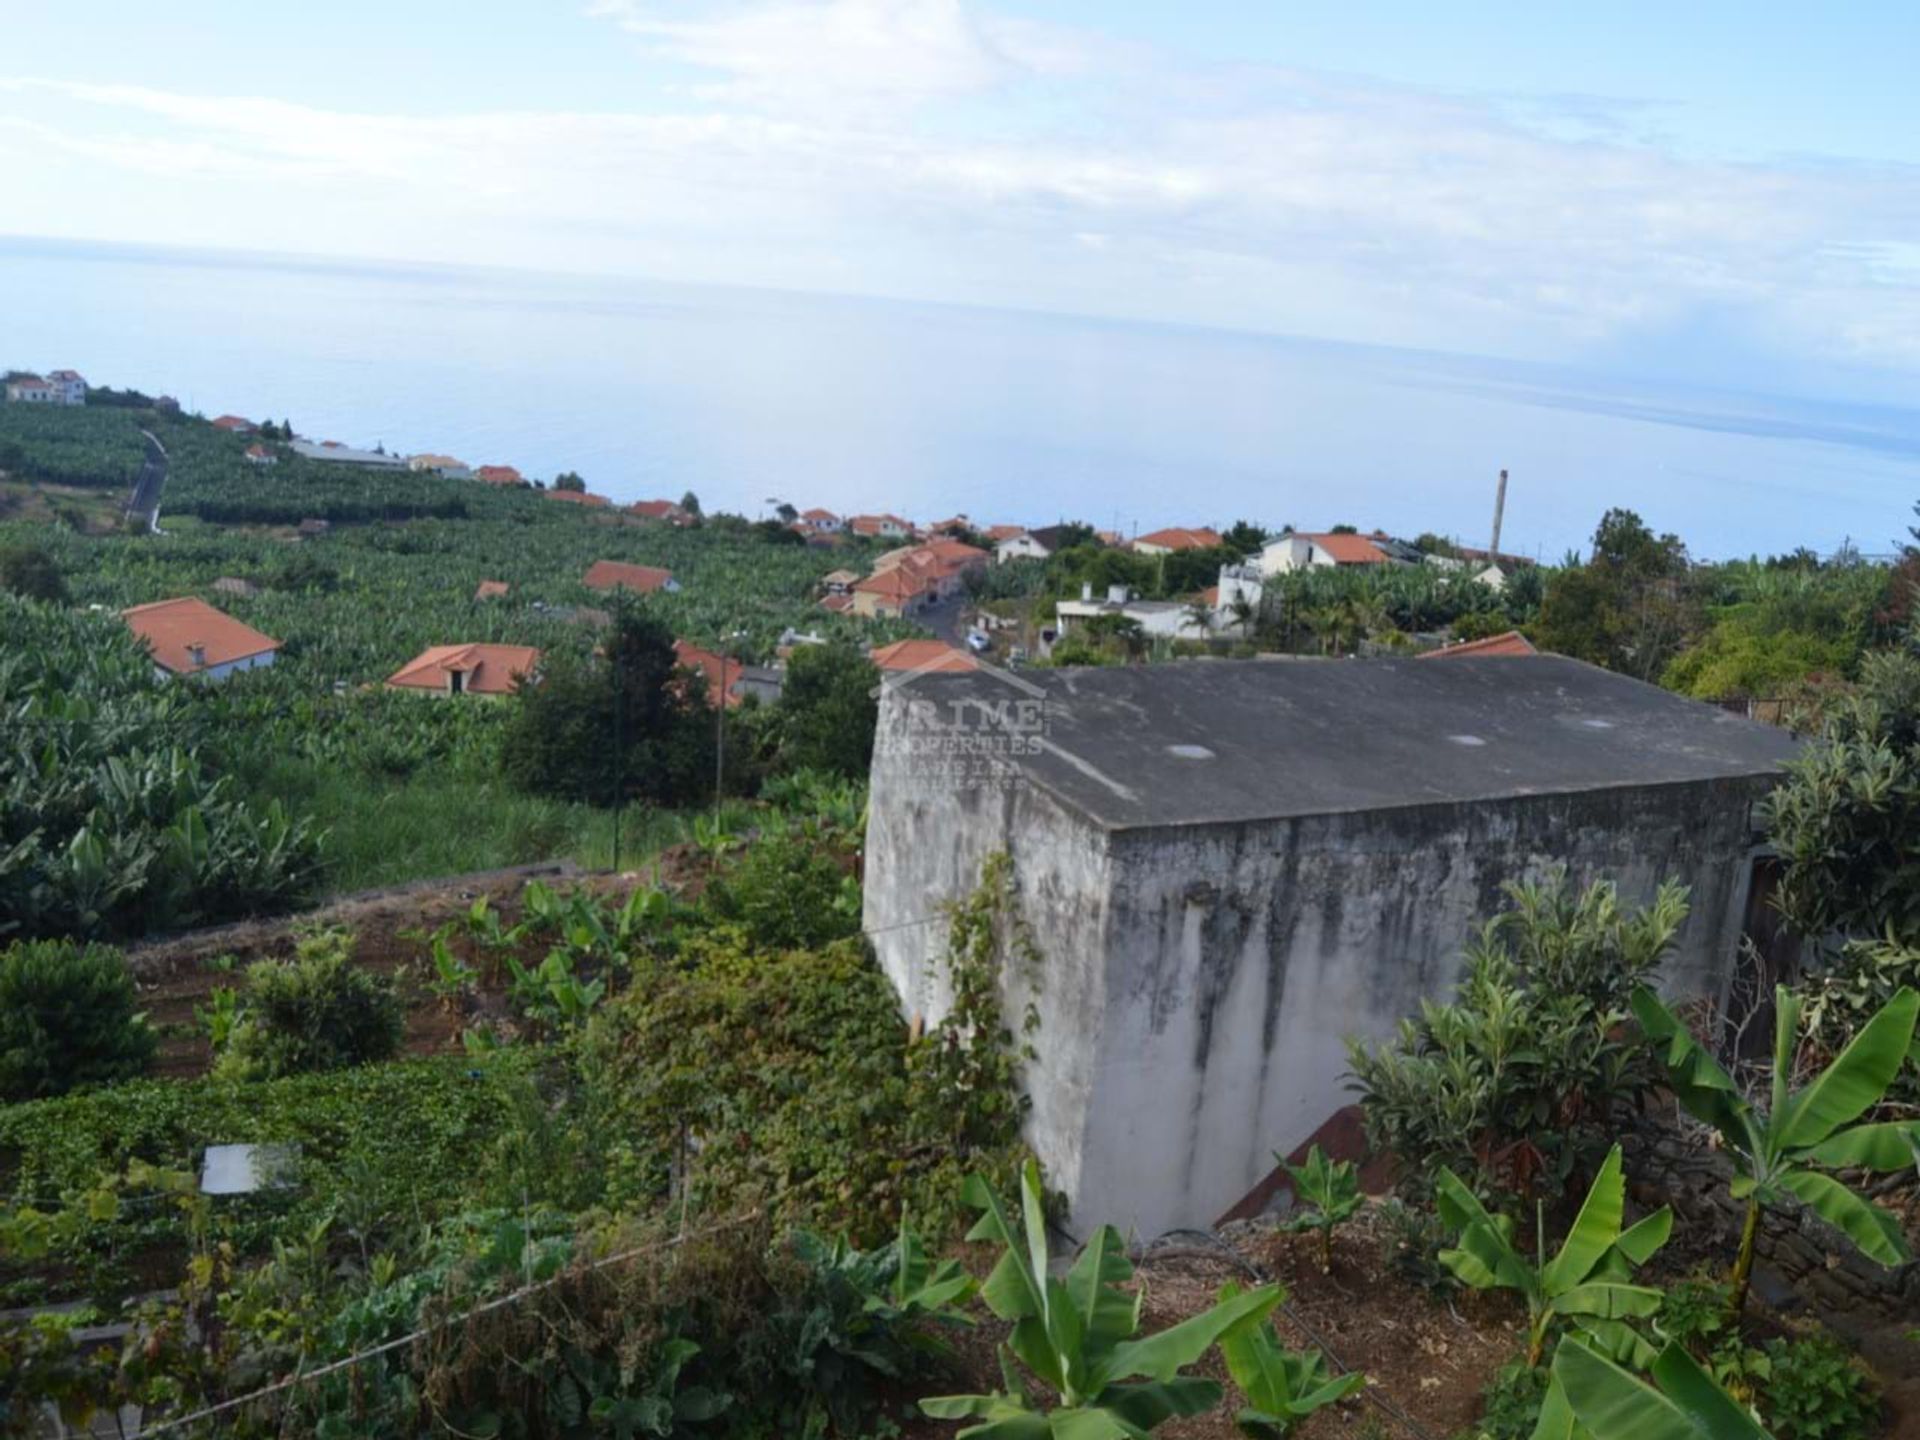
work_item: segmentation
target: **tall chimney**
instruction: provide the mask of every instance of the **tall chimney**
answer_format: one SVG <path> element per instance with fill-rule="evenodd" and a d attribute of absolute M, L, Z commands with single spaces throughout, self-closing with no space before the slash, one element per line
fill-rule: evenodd
<path fill-rule="evenodd" d="M 1508 471 L 1502 468 L 1499 473 L 1491 540 L 1488 559 L 1490 564 L 1497 564 L 1498 561 L 1508 477 Z"/>

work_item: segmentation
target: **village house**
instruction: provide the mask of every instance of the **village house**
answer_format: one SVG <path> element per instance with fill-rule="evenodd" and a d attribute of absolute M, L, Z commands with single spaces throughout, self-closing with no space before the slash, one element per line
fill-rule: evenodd
<path fill-rule="evenodd" d="M 1691 910 L 1660 976 L 1669 995 L 1725 1001 L 1743 935 L 1766 907 L 1752 880 L 1763 849 L 1753 813 L 1798 747 L 1788 734 L 1569 659 L 1207 661 L 1138 667 L 926 675 L 883 691 L 871 780 L 863 923 L 909 1019 L 935 1024 L 952 1005 L 943 926 L 926 922 L 974 892 L 987 857 L 1007 852 L 1043 973 L 1008 972 L 1008 1013 L 1038 1007 L 1037 1057 L 1029 1064 L 1027 1137 L 1077 1225 L 1097 1216 L 1145 1237 L 1215 1222 L 1345 1103 L 1346 1036 L 1377 1040 L 1457 980 L 1468 935 L 1499 905 L 1500 885 L 1567 865 L 1571 884 L 1612 879 L 1626 904 L 1643 903 L 1667 879 L 1689 886 Z M 947 773 L 949 754 L 970 766 L 958 782 Z"/>
<path fill-rule="evenodd" d="M 659 592 L 676 593 L 681 588 L 670 571 L 660 568 L 608 560 L 593 562 L 581 581 L 587 588 L 599 591 L 625 590 L 638 594 L 650 594 Z"/>
<path fill-rule="evenodd" d="M 484 579 L 479 582 L 473 597 L 476 601 L 481 601 L 496 598 L 508 597 L 510 588 L 507 582 L 493 579 Z"/>
<path fill-rule="evenodd" d="M 516 645 L 486 643 L 430 647 L 387 679 L 386 688 L 439 696 L 470 694 L 493 698 L 509 695 L 528 677 L 536 673 L 541 653 L 537 648 Z"/>
<path fill-rule="evenodd" d="M 970 672 L 980 670 L 980 664 L 973 656 L 942 641 L 916 638 L 902 640 L 871 650 L 870 657 L 877 668 L 887 675 Z"/>
<path fill-rule="evenodd" d="M 218 417 L 211 422 L 213 427 L 232 434 L 252 434 L 256 428 L 254 423 L 238 416 L 227 414 Z"/>
<path fill-rule="evenodd" d="M 866 618 L 910 615 L 952 599 L 963 590 L 966 574 L 985 568 L 987 552 L 954 540 L 935 540 L 924 545 L 903 547 L 877 557 L 874 574 L 851 585 L 852 613 Z"/>
<path fill-rule="evenodd" d="M 432 453 L 422 453 L 408 457 L 407 464 L 409 469 L 417 473 L 430 473 L 451 479 L 473 479 L 473 471 L 463 462 L 452 456 Z"/>
<path fill-rule="evenodd" d="M 589 492 L 555 489 L 549 489 L 544 492 L 547 499 L 596 508 L 610 507 L 612 502 L 607 497 Z"/>
<path fill-rule="evenodd" d="M 800 513 L 796 525 L 810 532 L 823 534 L 838 532 L 846 528 L 846 522 L 832 512 L 823 508 L 815 507 Z"/>
<path fill-rule="evenodd" d="M 523 476 L 515 467 L 502 465 L 481 465 L 474 472 L 474 478 L 482 483 L 503 487 L 515 487 L 526 484 Z"/>
<path fill-rule="evenodd" d="M 76 371 L 54 370 L 44 377 L 28 373 L 15 374 L 5 383 L 5 397 L 7 402 L 64 406 L 83 406 L 86 402 L 87 384 Z"/>
<path fill-rule="evenodd" d="M 271 466 L 277 464 L 277 456 L 263 445 L 257 442 L 248 446 L 242 457 L 247 463 L 257 466 Z"/>
<path fill-rule="evenodd" d="M 1209 528 L 1170 527 L 1137 537 L 1131 543 L 1131 548 L 1137 553 L 1145 555 L 1158 555 L 1194 549 L 1213 548 L 1223 543 L 1219 533 Z"/>
<path fill-rule="evenodd" d="M 853 516 L 847 521 L 846 527 L 853 535 L 863 538 L 882 538 L 903 539 L 910 538 L 912 530 L 910 522 L 890 514 Z"/>
<path fill-rule="evenodd" d="M 219 680 L 241 671 L 273 665 L 281 643 L 232 618 L 198 597 L 182 597 L 133 606 L 121 612 L 131 631 L 143 641 L 152 655 L 158 677 L 183 676 Z"/>
<path fill-rule="evenodd" d="M 1003 541 L 1016 537 L 1026 532 L 1026 527 L 1008 524 L 997 524 L 988 527 L 982 534 L 985 539 L 996 546 Z"/>
<path fill-rule="evenodd" d="M 402 457 L 377 450 L 364 450 L 332 440 L 318 442 L 297 439 L 289 442 L 290 447 L 297 455 L 310 460 L 370 469 L 399 470 L 407 468 L 407 463 Z"/>
<path fill-rule="evenodd" d="M 923 527 L 921 533 L 925 538 L 934 539 L 944 538 L 959 540 L 974 533 L 972 523 L 967 515 L 961 514 Z"/>
<path fill-rule="evenodd" d="M 1080 600 L 1060 600 L 1055 605 L 1058 637 L 1063 638 L 1096 618 L 1108 616 L 1134 622 L 1144 635 L 1152 638 L 1198 640 L 1208 638 L 1211 622 L 1202 621 L 1196 613 L 1194 603 L 1167 600 L 1157 601 L 1134 598 L 1126 585 L 1111 585 L 1103 598 L 1095 598 L 1091 584 L 1083 584 Z"/>
<path fill-rule="evenodd" d="M 837 569 L 823 576 L 820 583 L 827 595 L 847 595 L 860 578 L 855 572 L 843 569 Z"/>
<path fill-rule="evenodd" d="M 1068 528 L 1062 524 L 1030 530 L 1022 530 L 996 542 L 994 551 L 995 563 L 1006 563 L 1019 559 L 1047 560 L 1064 545 Z"/>
<path fill-rule="evenodd" d="M 662 499 L 632 502 L 627 508 L 629 512 L 643 519 L 683 528 L 693 524 L 696 517 L 676 503 Z"/>
<path fill-rule="evenodd" d="M 1395 563 L 1394 558 L 1374 538 L 1351 533 L 1319 533 L 1291 532 L 1266 543 L 1255 562 L 1263 577 L 1313 568 L 1385 565 Z"/>

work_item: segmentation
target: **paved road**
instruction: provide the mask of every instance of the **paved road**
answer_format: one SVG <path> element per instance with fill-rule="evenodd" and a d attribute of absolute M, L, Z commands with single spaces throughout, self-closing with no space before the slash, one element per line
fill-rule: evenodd
<path fill-rule="evenodd" d="M 143 518 L 151 531 L 158 532 L 157 516 L 168 469 L 168 455 L 161 443 L 149 431 L 141 430 L 147 451 L 124 514 L 130 519 Z"/>

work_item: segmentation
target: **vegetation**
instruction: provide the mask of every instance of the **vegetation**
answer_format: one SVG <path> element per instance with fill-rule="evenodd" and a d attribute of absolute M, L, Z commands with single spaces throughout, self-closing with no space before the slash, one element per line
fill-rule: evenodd
<path fill-rule="evenodd" d="M 1320 1262 L 1323 1272 L 1331 1269 L 1333 1231 L 1358 1211 L 1363 1203 L 1356 1165 L 1347 1161 L 1331 1162 L 1317 1143 L 1310 1148 L 1303 1166 L 1295 1166 L 1276 1154 L 1291 1180 L 1299 1210 L 1285 1222 L 1290 1231 L 1316 1231 L 1320 1238 Z"/>
<path fill-rule="evenodd" d="M 1450 1001 L 1424 1003 L 1419 1017 L 1403 1020 L 1396 1039 L 1377 1048 L 1351 1043 L 1349 1062 L 1372 1144 L 1395 1153 L 1418 1189 L 1444 1166 L 1523 1194 L 1560 1188 L 1572 1175 L 1589 1171 L 1610 1143 L 1615 1110 L 1645 1095 L 1656 1077 L 1651 1058 L 1623 1029 L 1633 988 L 1656 970 L 1687 912 L 1683 889 L 1664 885 L 1649 907 L 1625 911 L 1612 884 L 1600 881 L 1576 895 L 1561 874 L 1545 884 L 1508 885 L 1509 909 L 1488 922 L 1467 947 L 1464 976 Z"/>
<path fill-rule="evenodd" d="M 1235 1416 L 1238 1429 L 1253 1440 L 1282 1440 L 1312 1414 L 1362 1389 L 1367 1377 L 1357 1373 L 1329 1377 L 1325 1358 L 1319 1351 L 1299 1352 L 1288 1350 L 1278 1337 L 1270 1316 L 1245 1319 L 1221 1335 L 1220 1348 L 1233 1380 L 1249 1403 Z M 1219 1304 L 1228 1305 L 1240 1300 L 1241 1288 L 1230 1281 L 1219 1290 Z M 1276 1306 L 1286 1303 L 1286 1292 L 1282 1286 Z"/>
<path fill-rule="evenodd" d="M 266 1079 L 386 1060 L 397 1051 L 403 1028 L 403 1014 L 390 984 L 351 963 L 351 935 L 341 930 L 318 930 L 300 937 L 292 961 L 261 960 L 247 970 L 246 987 L 228 1027 L 217 1071 L 237 1079 Z"/>
<path fill-rule="evenodd" d="M 1153 1335 L 1138 1338 L 1142 1296 L 1121 1289 L 1134 1275 L 1120 1235 L 1108 1225 L 1096 1229 L 1063 1281 L 1050 1272 L 1044 1201 L 1037 1166 L 1030 1162 L 1021 1173 L 1022 1234 L 1016 1234 L 994 1189 L 974 1176 L 967 1181 L 966 1201 L 983 1212 L 968 1238 L 998 1244 L 1002 1253 L 980 1294 L 992 1313 L 1014 1326 L 1004 1349 L 1005 1390 L 989 1394 L 942 1396 L 921 1401 L 922 1410 L 934 1418 L 982 1420 L 957 1432 L 963 1440 L 1009 1440 L 1023 1434 L 1114 1440 L 1148 1433 L 1174 1417 L 1199 1413 L 1218 1403 L 1223 1393 L 1218 1381 L 1182 1374 L 1236 1326 L 1261 1324 L 1282 1298 L 1277 1285 L 1223 1296 L 1212 1308 Z M 1060 1403 L 1048 1408 L 1020 1378 L 1017 1366 L 1048 1387 Z"/>
<path fill-rule="evenodd" d="M 121 953 L 109 947 L 63 941 L 17 942 L 0 950 L 0 1102 L 31 1100 L 137 1077 L 152 1062 L 156 1037 L 136 1009 L 135 988 Z"/>
<path fill-rule="evenodd" d="M 1746 1201 L 1746 1216 L 1731 1279 L 1731 1307 L 1736 1313 L 1744 1307 L 1762 1208 L 1781 1204 L 1789 1194 L 1847 1235 L 1862 1252 L 1885 1266 L 1904 1261 L 1910 1253 L 1898 1218 L 1864 1198 L 1829 1172 L 1852 1167 L 1881 1172 L 1904 1170 L 1920 1163 L 1920 1126 L 1912 1122 L 1855 1123 L 1882 1098 L 1907 1059 L 1920 1013 L 1920 991 L 1902 990 L 1866 1024 L 1840 1054 L 1805 1085 L 1793 1088 L 1802 1003 L 1783 985 L 1775 991 L 1776 1028 L 1769 1100 L 1764 1108 L 1748 1099 L 1734 1080 L 1648 988 L 1637 990 L 1631 1004 L 1642 1028 L 1660 1050 L 1671 1091 L 1684 1110 L 1714 1130 L 1738 1167 L 1731 1189 L 1735 1198 Z"/>

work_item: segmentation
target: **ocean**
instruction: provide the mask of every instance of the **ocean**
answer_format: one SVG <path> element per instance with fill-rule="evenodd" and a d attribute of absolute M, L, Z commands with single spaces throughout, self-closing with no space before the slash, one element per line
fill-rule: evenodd
<path fill-rule="evenodd" d="M 1869 554 L 1890 549 L 1920 492 L 1920 410 L 1844 405 L 1649 383 L 1526 363 L 1284 337 L 984 309 L 588 277 L 114 247 L 0 239 L 0 367 L 79 369 L 92 382 L 174 394 L 191 410 L 290 420 L 303 435 L 409 452 L 429 450 L 545 476 L 570 468 L 619 501 L 696 492 L 706 507 L 762 515 L 779 502 L 935 520 L 960 511 L 982 525 L 1078 518 L 1122 532 L 1241 519 L 1317 530 L 1339 523 L 1486 542 L 1497 470 L 1511 471 L 1503 547 L 1553 560 L 1585 541 L 1605 508 L 1626 505 L 1710 558 L 1854 543 Z"/>

